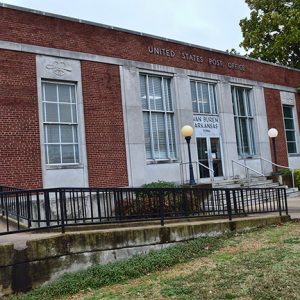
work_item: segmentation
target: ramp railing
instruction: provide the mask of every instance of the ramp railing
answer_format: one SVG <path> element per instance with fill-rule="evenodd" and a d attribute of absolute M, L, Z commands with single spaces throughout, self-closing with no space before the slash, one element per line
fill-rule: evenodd
<path fill-rule="evenodd" d="M 238 188 L 234 189 L 220 188 L 164 188 L 160 189 L 140 188 L 67 188 L 4 191 L 0 193 L 0 219 L 2 224 L 1 228 L 5 228 L 0 234 L 4 234 L 37 230 L 59 228 L 63 233 L 67 227 L 100 224 L 121 224 L 125 222 L 132 222 L 156 220 L 163 226 L 166 220 L 188 218 L 224 217 L 230 220 L 234 217 L 275 212 L 288 214 L 286 192 L 284 188 Z"/>

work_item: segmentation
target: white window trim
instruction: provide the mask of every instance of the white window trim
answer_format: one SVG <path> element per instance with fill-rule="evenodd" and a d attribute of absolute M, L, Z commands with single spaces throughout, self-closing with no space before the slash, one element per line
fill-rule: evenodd
<path fill-rule="evenodd" d="M 299 141 L 298 140 L 300 139 L 297 138 L 299 134 L 298 129 L 298 125 L 297 127 L 298 122 L 295 111 L 296 108 L 295 105 L 289 104 L 284 104 L 283 102 L 282 106 L 282 110 L 283 122 L 285 134 L 286 145 L 287 155 L 292 157 L 293 156 L 298 156 L 299 154 L 299 144 L 298 146 Z M 291 131 L 290 129 L 286 129 L 285 124 L 284 107 L 290 107 L 292 110 L 292 117 L 294 128 L 295 139 L 296 151 L 295 153 L 289 153 L 288 148 L 288 142 L 286 133 L 287 131 Z M 290 117 L 289 119 L 291 119 Z"/>
<path fill-rule="evenodd" d="M 193 114 L 198 115 L 213 115 L 218 116 L 219 114 L 219 109 L 217 101 L 216 84 L 218 83 L 215 81 L 207 81 L 203 80 L 195 79 L 190 78 L 190 90 L 192 82 L 195 82 L 196 86 L 197 102 L 198 113 L 193 111 L 193 113 Z M 215 107 L 216 112 L 214 113 L 212 113 L 211 92 L 209 87 L 208 89 L 209 98 L 209 102 L 210 112 L 208 113 L 204 112 L 200 112 L 199 107 L 199 98 L 197 86 L 199 84 L 208 84 L 208 87 L 213 86 Z M 203 98 L 203 91 L 201 87 L 201 92 Z M 192 109 L 193 110 L 193 106 Z"/>
<path fill-rule="evenodd" d="M 189 76 L 190 81 L 197 81 L 207 83 L 213 84 L 217 85 L 220 81 L 221 80 L 213 79 L 209 79 L 205 77 Z"/>
<path fill-rule="evenodd" d="M 142 113 L 149 112 L 149 119 L 150 121 L 152 112 L 157 113 L 164 113 L 164 122 L 165 130 L 167 127 L 167 115 L 172 113 L 174 124 L 174 139 L 175 141 L 174 146 L 175 154 L 175 158 L 171 158 L 170 154 L 169 143 L 169 135 L 166 131 L 166 142 L 167 154 L 168 158 L 160 159 L 154 158 L 154 152 L 153 133 L 152 122 L 149 122 L 150 130 L 150 138 L 151 150 L 152 158 L 146 158 L 147 163 L 157 163 L 178 162 L 178 148 L 177 143 L 176 124 L 175 105 L 174 98 L 174 94 L 172 91 L 172 84 L 173 86 L 172 77 L 173 74 L 169 74 L 157 72 L 149 71 L 146 72 L 141 69 L 138 77 L 140 82 L 140 76 L 146 76 L 146 89 L 148 105 L 148 109 L 142 108 Z M 163 80 L 166 79 L 170 80 L 170 89 L 171 89 L 170 93 L 172 104 L 172 110 L 170 111 L 166 110 L 166 104 L 165 99 L 163 102 L 164 110 L 156 110 L 154 111 L 150 109 L 149 85 L 148 80 L 149 76 L 152 77 L 158 77 L 163 79 L 161 82 L 162 95 L 164 95 L 164 87 Z M 141 92 L 139 88 L 139 100 L 140 98 Z M 143 132 L 145 132 L 144 129 L 143 127 Z"/>
<path fill-rule="evenodd" d="M 234 105 L 233 109 L 233 113 L 235 128 L 235 130 L 238 130 L 238 134 L 236 134 L 236 138 L 239 140 L 236 140 L 237 144 L 238 156 L 241 158 L 251 158 L 257 156 L 257 140 L 255 126 L 255 106 L 253 102 L 253 91 L 249 86 L 234 84 L 235 85 L 231 85 L 231 97 L 233 96 Z M 250 153 L 245 155 L 239 153 L 239 145 L 242 145 L 241 135 L 240 122 L 236 122 L 236 119 L 240 119 L 243 118 L 248 119 L 246 120 L 252 119 L 253 125 L 252 131 L 253 139 L 251 139 L 251 136 L 249 123 L 247 120 L 247 138 L 249 142 Z M 238 113 L 238 108 L 236 96 L 235 88 L 242 88 L 243 90 L 243 103 L 246 114 L 246 116 L 240 116 Z M 249 102 L 250 107 L 252 114 L 253 115 L 249 116 L 248 107 L 246 102 L 245 104 L 246 98 L 246 90 L 248 90 Z M 236 109 L 237 114 L 235 114 L 234 106 Z M 232 93 L 232 89 L 234 89 L 234 93 Z"/>
<path fill-rule="evenodd" d="M 47 155 L 45 155 L 45 164 L 47 168 L 53 168 L 76 167 L 82 167 L 81 158 L 80 136 L 79 129 L 79 122 L 78 103 L 78 99 L 77 84 L 73 82 L 67 81 L 58 81 L 45 79 L 41 79 L 40 86 L 41 84 L 41 90 L 42 96 L 41 100 L 42 104 L 41 106 L 42 110 L 42 121 L 43 133 L 44 139 L 43 137 L 43 142 L 44 154 L 47 148 Z M 45 112 L 43 107 L 43 103 L 47 103 L 49 101 L 44 101 L 45 97 L 45 92 L 43 87 L 43 83 L 50 83 L 59 85 L 69 85 L 74 86 L 75 95 L 76 103 L 75 101 L 76 107 L 76 116 L 77 122 L 53 122 L 45 121 Z M 48 163 L 47 158 L 49 159 L 49 151 L 47 145 L 52 144 L 47 142 L 47 137 L 45 134 L 45 125 L 53 125 L 75 125 L 77 128 L 77 143 L 65 143 L 68 144 L 77 145 L 78 151 L 78 162 L 66 163 L 58 163 L 52 164 Z M 60 146 L 60 159 L 62 162 L 62 151 L 61 147 L 64 143 L 61 142 L 61 136 L 60 132 L 61 130 L 59 126 L 59 143 L 53 143 Z M 69 104 L 71 103 L 65 102 L 58 102 L 64 104 Z M 73 141 L 74 139 L 74 131 L 72 127 Z M 58 116 L 59 114 L 59 105 L 58 107 Z M 72 111 L 72 120 L 73 118 L 73 109 Z M 76 160 L 76 156 L 74 152 L 75 161 Z M 50 104 L 54 102 L 49 102 Z M 74 149 L 73 147 L 73 151 L 75 151 Z"/>

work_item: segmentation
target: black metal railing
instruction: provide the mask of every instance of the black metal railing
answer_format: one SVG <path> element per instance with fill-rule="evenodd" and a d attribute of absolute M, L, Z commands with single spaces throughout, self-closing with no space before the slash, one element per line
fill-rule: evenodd
<path fill-rule="evenodd" d="M 227 189 L 175 188 L 154 189 L 144 188 L 59 188 L 55 189 L 19 190 L 0 192 L 0 235 L 10 233 L 40 229 L 59 228 L 64 232 L 66 226 L 131 222 L 151 220 L 159 220 L 162 226 L 166 219 L 224 217 L 231 219 L 236 216 L 275 212 L 288 214 L 286 192 L 284 188 L 250 188 Z"/>
<path fill-rule="evenodd" d="M 8 186 L 0 186 L 0 192 L 14 191 L 23 190 L 20 188 L 12 187 Z"/>

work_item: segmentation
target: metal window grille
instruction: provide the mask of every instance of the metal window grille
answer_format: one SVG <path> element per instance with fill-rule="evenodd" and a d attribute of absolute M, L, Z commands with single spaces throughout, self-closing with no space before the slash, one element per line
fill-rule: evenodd
<path fill-rule="evenodd" d="M 77 101 L 76 98 L 76 88 L 75 84 L 67 83 L 60 83 L 44 81 L 42 83 L 43 124 L 44 130 L 44 140 L 46 164 L 49 165 L 58 165 L 79 164 L 78 132 Z"/>
<path fill-rule="evenodd" d="M 235 127 L 237 144 L 238 154 L 243 157 L 247 156 L 251 156 L 256 154 L 255 142 L 254 131 L 254 121 L 253 110 L 252 105 L 250 99 L 250 90 L 246 88 L 240 87 L 232 87 L 232 99 L 234 115 Z"/>
<path fill-rule="evenodd" d="M 143 112 L 143 121 L 145 138 L 146 156 L 148 160 L 176 160 L 177 156 L 176 143 L 175 129 L 174 112 L 171 94 L 171 79 L 169 78 L 158 76 L 152 76 L 144 74 L 140 74 L 140 94 Z"/>

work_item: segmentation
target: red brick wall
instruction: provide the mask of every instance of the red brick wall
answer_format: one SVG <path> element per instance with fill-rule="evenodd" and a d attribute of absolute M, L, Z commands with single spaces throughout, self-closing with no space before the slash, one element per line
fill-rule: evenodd
<path fill-rule="evenodd" d="M 169 42 L 138 35 L 126 33 L 75 22 L 4 8 L 0 8 L 0 40 L 10 41 L 55 48 L 85 52 L 188 69 L 232 76 L 294 87 L 300 82 L 300 72 L 289 70 L 285 68 L 254 62 L 241 58 L 197 48 L 190 47 L 173 42 Z M 18 52 L 0 51 L 0 184 L 12 185 L 23 187 L 42 187 L 42 182 L 37 94 L 35 67 L 35 55 Z M 82 65 L 82 74 L 86 138 L 90 186 L 124 186 L 128 185 L 123 118 L 120 87 L 119 68 L 116 66 L 84 61 Z M 279 164 L 287 165 L 287 152 L 279 91 L 265 88 L 265 95 L 269 127 L 276 127 L 279 131 L 277 142 Z M 151 54 L 147 51 L 148 46 L 153 46 L 173 50 L 176 55 L 172 57 Z M 185 60 L 180 56 L 183 51 L 203 57 L 203 63 Z M 245 65 L 246 71 L 232 70 L 227 67 L 228 62 Z M 224 67 L 211 66 L 207 62 L 209 58 L 221 59 L 224 63 Z M 299 94 L 297 98 L 299 121 L 300 115 Z"/>
<path fill-rule="evenodd" d="M 276 128 L 278 131 L 278 135 L 276 139 L 276 144 L 278 164 L 285 166 L 288 166 L 288 161 L 286 141 L 285 134 L 282 109 L 280 94 L 280 91 L 276 90 L 270 89 L 265 88 L 264 91 L 266 108 L 267 112 L 268 124 L 269 128 Z M 272 159 L 274 162 L 273 150 L 271 140 L 270 143 L 272 155 Z"/>
<path fill-rule="evenodd" d="M 35 55 L 17 52 L 7 51 L 0 50 L 0 185 L 4 185 L 31 188 L 38 188 L 42 187 L 42 176 L 40 154 L 40 147 L 39 124 L 37 95 L 35 62 Z"/>
<path fill-rule="evenodd" d="M 120 84 L 119 71 L 119 67 L 111 65 L 88 62 L 82 62 L 81 66 L 82 70 L 83 91 L 85 124 L 86 140 L 88 164 L 89 176 L 89 185 L 92 187 L 101 187 L 124 186 L 128 185 L 124 130 Z"/>
<path fill-rule="evenodd" d="M 241 58 L 207 50 L 187 46 L 173 42 L 169 42 L 139 35 L 94 26 L 71 21 L 24 12 L 6 8 L 0 8 L 0 40 L 10 41 L 49 47 L 58 48 L 127 59 L 171 66 L 206 72 L 228 75 L 243 78 L 294 87 L 298 85 L 300 78 L 300 72 L 295 71 L 280 67 L 251 61 Z M 153 46 L 165 49 L 170 49 L 174 51 L 176 57 L 170 57 L 159 55 L 150 54 L 148 51 L 148 46 Z M 203 57 L 203 63 L 199 63 L 192 61 L 182 59 L 181 53 L 187 53 Z M 246 71 L 232 70 L 227 67 L 228 62 L 245 65 Z M 215 58 L 223 61 L 224 67 L 213 66 L 208 64 L 209 58 Z"/>

